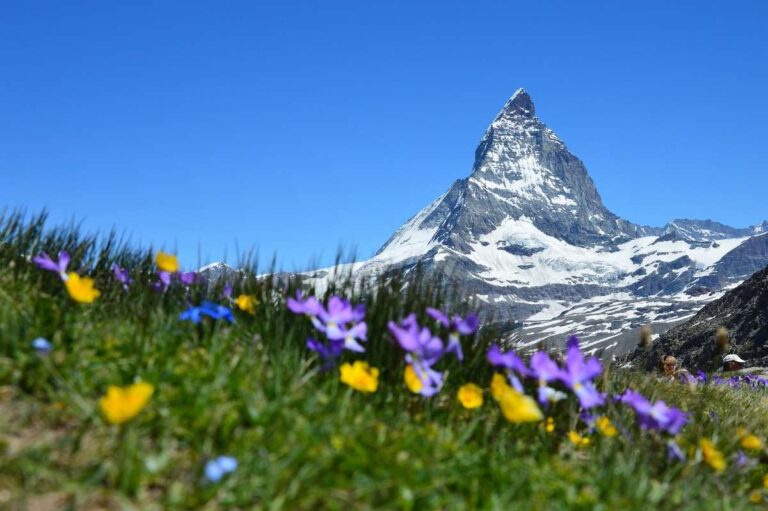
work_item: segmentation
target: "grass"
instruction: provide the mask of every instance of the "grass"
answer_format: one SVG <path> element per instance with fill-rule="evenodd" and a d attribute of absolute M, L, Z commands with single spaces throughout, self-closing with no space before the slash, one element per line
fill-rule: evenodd
<path fill-rule="evenodd" d="M 590 446 L 578 449 L 567 440 L 566 432 L 578 427 L 576 401 L 559 402 L 551 411 L 557 430 L 548 434 L 540 424 L 508 424 L 489 395 L 480 410 L 464 410 L 455 398 L 459 385 L 471 381 L 487 387 L 492 374 L 483 357 L 495 335 L 491 330 L 465 340 L 466 361 L 446 363 L 447 383 L 441 393 L 429 400 L 409 393 L 402 382 L 402 354 L 391 342 L 385 323 L 415 310 L 425 321 L 424 308 L 451 301 L 460 312 L 470 306 L 419 275 L 396 280 L 355 288 L 342 278 L 326 294 L 340 293 L 368 306 L 369 343 L 363 356 L 345 355 L 345 361 L 361 357 L 382 370 L 377 393 L 361 394 L 338 382 L 338 371 L 323 372 L 305 346 L 311 323 L 286 311 L 283 298 L 302 284 L 296 279 L 257 279 L 253 265 L 245 271 L 235 290 L 256 295 L 260 302 L 254 316 L 237 311 L 235 324 L 209 323 L 199 327 L 177 318 L 189 304 L 220 296 L 220 285 L 198 286 L 188 291 L 176 286 L 163 295 L 150 290 L 153 253 L 125 247 L 115 236 L 83 236 L 74 228 L 46 229 L 44 217 L 27 219 L 12 213 L 0 219 L 0 407 L 0 509 L 543 509 L 758 509 L 766 504 L 751 504 L 749 492 L 762 491 L 765 453 L 752 454 L 753 465 L 739 468 L 734 463 L 739 441 L 737 429 L 743 426 L 764 439 L 768 433 L 768 395 L 762 390 L 738 390 L 716 385 L 689 386 L 662 382 L 650 376 L 609 368 L 598 383 L 602 391 L 618 394 L 628 386 L 687 410 L 692 418 L 678 439 L 689 457 L 685 464 L 666 460 L 666 438 L 636 428 L 632 411 L 613 403 L 603 409 L 622 433 L 613 438 L 592 434 Z M 36 269 L 27 258 L 41 251 L 56 253 L 63 248 L 72 252 L 74 269 L 94 277 L 103 294 L 93 305 L 79 305 L 69 298 L 56 275 Z M 108 385 L 127 385 L 139 377 L 157 387 L 151 401 L 137 418 L 121 427 L 107 424 L 97 406 Z M 221 454 L 235 455 L 240 467 L 216 485 L 203 482 L 202 471 L 205 461 Z M 698 444 L 700 438 L 711 438 L 729 461 L 725 472 L 717 473 L 701 460 Z M 109 268 L 114 261 L 135 271 L 136 284 L 127 292 L 114 282 Z M 40 335 L 52 341 L 56 349 L 46 357 L 33 352 L 29 342 Z"/>

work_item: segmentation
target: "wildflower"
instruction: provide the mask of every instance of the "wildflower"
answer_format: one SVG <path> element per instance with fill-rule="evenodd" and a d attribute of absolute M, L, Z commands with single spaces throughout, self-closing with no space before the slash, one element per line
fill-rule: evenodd
<path fill-rule="evenodd" d="M 254 295 L 241 294 L 235 299 L 235 303 L 239 309 L 252 315 L 255 315 L 255 308 L 258 303 L 258 301 Z"/>
<path fill-rule="evenodd" d="M 686 462 L 686 457 L 679 445 L 673 440 L 669 440 L 667 443 L 667 459 L 671 460 L 675 460 L 681 462 Z"/>
<path fill-rule="evenodd" d="M 288 298 L 286 302 L 288 309 L 297 314 L 304 314 L 312 318 L 318 315 L 323 308 L 319 301 L 314 296 L 310 296 L 304 300 L 301 290 L 297 290 L 296 294 L 296 298 Z"/>
<path fill-rule="evenodd" d="M 604 404 L 604 396 L 596 390 L 592 381 L 596 377 L 602 372 L 602 367 L 598 359 L 594 357 L 585 359 L 579 348 L 577 336 L 570 336 L 567 341 L 566 348 L 566 354 L 565 369 L 560 373 L 559 377 L 563 383 L 575 393 L 582 407 L 587 409 Z"/>
<path fill-rule="evenodd" d="M 220 456 L 207 462 L 204 468 L 204 476 L 207 481 L 214 483 L 219 481 L 226 475 L 235 471 L 238 466 L 238 462 L 234 457 L 228 456 Z"/>
<path fill-rule="evenodd" d="M 67 267 L 70 261 L 70 256 L 65 250 L 58 253 L 58 261 L 54 261 L 47 253 L 42 253 L 32 258 L 32 260 L 39 268 L 58 273 L 62 280 L 67 280 Z"/>
<path fill-rule="evenodd" d="M 492 366 L 506 369 L 509 380 L 512 386 L 519 392 L 523 392 L 523 386 L 515 372 L 520 375 L 525 377 L 529 376 L 533 376 L 533 372 L 525 366 L 524 362 L 512 351 L 502 353 L 498 345 L 492 344 L 486 355 L 486 359 Z"/>
<path fill-rule="evenodd" d="M 558 366 L 549 356 L 546 352 L 538 351 L 531 358 L 530 364 L 533 375 L 539 382 L 538 397 L 539 403 L 543 405 L 556 402 L 565 398 L 565 394 L 547 385 L 549 382 L 564 378 L 563 371 Z"/>
<path fill-rule="evenodd" d="M 32 347 L 38 354 L 42 355 L 46 355 L 50 353 L 53 349 L 53 345 L 46 338 L 38 337 L 31 342 Z"/>
<path fill-rule="evenodd" d="M 753 434 L 745 434 L 741 436 L 740 442 L 741 446 L 745 449 L 754 451 L 761 450 L 764 444 L 763 444 L 762 440 Z"/>
<path fill-rule="evenodd" d="M 156 272 L 158 280 L 152 284 L 152 289 L 159 292 L 165 291 L 169 287 L 171 283 L 171 273 L 162 270 Z"/>
<path fill-rule="evenodd" d="M 159 251 L 156 255 L 155 261 L 158 268 L 162 271 L 170 273 L 175 273 L 179 271 L 179 263 L 177 257 L 174 255 L 166 253 Z"/>
<path fill-rule="evenodd" d="M 763 495 L 761 491 L 759 490 L 754 490 L 750 492 L 749 497 L 750 502 L 754 504 L 759 504 L 763 502 Z"/>
<path fill-rule="evenodd" d="M 378 383 L 379 370 L 374 367 L 369 367 L 368 363 L 358 360 L 352 364 L 346 363 L 340 366 L 340 381 L 358 391 L 371 393 L 377 391 Z"/>
<path fill-rule="evenodd" d="M 717 448 L 711 440 L 704 438 L 700 439 L 700 446 L 704 460 L 707 464 L 717 472 L 722 472 L 726 467 L 726 463 L 722 453 Z"/>
<path fill-rule="evenodd" d="M 404 372 L 404 380 L 405 384 L 411 392 L 419 394 L 424 386 L 421 380 L 416 373 L 412 365 L 406 365 Z"/>
<path fill-rule="evenodd" d="M 182 272 L 178 273 L 179 280 L 182 284 L 186 286 L 190 286 L 196 283 L 198 276 L 196 272 L 193 271 L 189 272 Z"/>
<path fill-rule="evenodd" d="M 116 280 L 121 283 L 123 288 L 127 291 L 132 281 L 128 270 L 121 267 L 115 263 L 112 266 L 113 273 Z"/>
<path fill-rule="evenodd" d="M 460 387 L 457 396 L 463 407 L 469 409 L 473 409 L 482 406 L 483 402 L 483 398 L 482 389 L 478 386 L 472 383 L 468 383 Z"/>
<path fill-rule="evenodd" d="M 221 295 L 221 298 L 228 301 L 231 300 L 232 295 L 233 291 L 233 287 L 231 283 L 226 283 L 223 288 Z"/>
<path fill-rule="evenodd" d="M 431 307 L 426 309 L 427 314 L 449 329 L 449 336 L 447 345 L 445 349 L 446 353 L 455 353 L 459 361 L 463 360 L 463 354 L 460 341 L 460 335 L 470 335 L 477 331 L 479 324 L 479 320 L 477 314 L 470 314 L 465 318 L 455 315 L 451 318 L 440 310 Z"/>
<path fill-rule="evenodd" d="M 430 397 L 439 391 L 443 383 L 443 374 L 431 368 L 445 353 L 443 343 L 441 339 L 432 335 L 428 328 L 420 328 L 416 321 L 415 314 L 410 314 L 399 326 L 391 320 L 388 325 L 389 330 L 395 338 L 398 343 L 407 353 L 405 357 L 406 363 L 412 366 L 415 373 L 423 385 L 419 393 L 426 397 Z"/>
<path fill-rule="evenodd" d="M 587 437 L 582 435 L 577 432 L 572 430 L 567 433 L 568 438 L 572 444 L 578 447 L 587 447 L 590 443 L 590 439 Z"/>
<path fill-rule="evenodd" d="M 547 433 L 551 433 L 554 432 L 555 428 L 555 423 L 553 418 L 552 417 L 548 417 L 544 425 L 544 428 Z"/>
<path fill-rule="evenodd" d="M 101 295 L 100 291 L 94 288 L 94 283 L 93 279 L 86 277 L 80 277 L 76 272 L 69 272 L 65 281 L 65 286 L 71 298 L 80 303 L 91 303 Z"/>
<path fill-rule="evenodd" d="M 512 387 L 507 387 L 502 392 L 498 400 L 502 413 L 507 420 L 514 423 L 527 422 L 536 422 L 543 419 L 543 415 L 535 400 L 528 396 L 519 392 Z"/>
<path fill-rule="evenodd" d="M 609 437 L 613 437 L 617 436 L 618 432 L 615 426 L 611 423 L 610 419 L 606 416 L 599 416 L 595 421 L 595 425 L 599 432 L 605 436 Z"/>
<path fill-rule="evenodd" d="M 152 385 L 144 382 L 140 382 L 126 387 L 109 386 L 106 395 L 99 400 L 100 407 L 108 422 L 114 424 L 122 424 L 136 417 L 149 401 L 154 390 Z"/>
<path fill-rule="evenodd" d="M 763 485 L 765 489 L 768 489 L 768 474 L 767 474 L 763 476 Z"/>
<path fill-rule="evenodd" d="M 214 303 L 206 300 L 198 307 L 191 307 L 179 315 L 179 320 L 189 320 L 195 323 L 200 323 L 203 316 L 208 316 L 215 320 L 222 319 L 226 320 L 231 323 L 234 322 L 234 316 L 231 310 L 225 306 Z"/>
<path fill-rule="evenodd" d="M 504 392 L 509 386 L 506 379 L 502 374 L 498 373 L 494 373 L 491 382 L 490 386 L 491 392 L 492 397 L 496 400 L 500 400 Z"/>
<path fill-rule="evenodd" d="M 339 341 L 330 341 L 326 344 L 311 337 L 307 339 L 306 345 L 309 350 L 317 353 L 323 361 L 323 369 L 329 369 L 335 366 L 336 360 L 341 354 L 343 350 L 343 342 Z"/>
<path fill-rule="evenodd" d="M 642 395 L 628 388 L 619 400 L 634 409 L 641 428 L 646 429 L 652 429 L 677 435 L 687 422 L 687 415 L 679 409 L 673 407 L 669 407 L 664 401 L 658 401 L 652 404 Z"/>

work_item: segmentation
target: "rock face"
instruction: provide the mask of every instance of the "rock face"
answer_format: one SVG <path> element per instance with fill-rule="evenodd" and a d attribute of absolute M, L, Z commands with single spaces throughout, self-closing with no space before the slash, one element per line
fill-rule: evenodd
<path fill-rule="evenodd" d="M 520 88 L 504 105 L 482 136 L 469 177 L 455 181 L 448 191 L 406 222 L 369 261 L 354 266 L 359 273 L 406 272 L 418 264 L 437 278 L 445 279 L 479 301 L 487 320 L 522 327 L 509 331 L 508 340 L 528 347 L 538 342 L 561 342 L 566 334 L 577 331 L 594 350 L 603 348 L 621 353 L 631 348 L 620 338 L 643 324 L 652 323 L 658 333 L 681 321 L 768 262 L 768 222 L 746 228 L 734 228 L 709 220 L 676 219 L 663 227 L 636 226 L 607 210 L 584 164 L 570 152 L 563 141 L 536 117 L 530 94 Z"/>
<path fill-rule="evenodd" d="M 717 350 L 714 341 L 715 333 L 720 326 L 726 327 L 729 331 L 732 348 L 730 352 L 736 352 L 752 366 L 766 366 L 768 362 L 768 266 L 735 288 L 729 291 L 721 298 L 705 306 L 690 320 L 670 330 L 657 339 L 649 349 L 637 349 L 628 357 L 632 363 L 643 368 L 654 369 L 663 354 L 674 354 L 686 367 L 710 370 L 719 365 L 722 355 Z"/>

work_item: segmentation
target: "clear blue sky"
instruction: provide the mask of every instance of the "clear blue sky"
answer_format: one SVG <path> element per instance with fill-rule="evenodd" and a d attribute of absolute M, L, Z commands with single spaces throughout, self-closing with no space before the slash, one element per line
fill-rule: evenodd
<path fill-rule="evenodd" d="M 0 4 L 0 207 L 48 208 L 55 223 L 77 218 L 89 230 L 116 228 L 136 241 L 178 250 L 185 265 L 235 257 L 235 247 L 259 246 L 262 258 L 276 252 L 287 269 L 301 268 L 314 259 L 328 262 L 340 244 L 357 247 L 359 258 L 371 255 L 401 223 L 470 171 L 474 150 L 486 126 L 515 88 L 525 87 L 533 96 L 539 116 L 584 160 L 608 208 L 631 221 L 659 226 L 676 217 L 711 218 L 741 227 L 767 218 L 768 158 L 765 148 L 768 113 L 768 2 L 465 1 L 229 2 L 44 2 L 8 0 Z"/>

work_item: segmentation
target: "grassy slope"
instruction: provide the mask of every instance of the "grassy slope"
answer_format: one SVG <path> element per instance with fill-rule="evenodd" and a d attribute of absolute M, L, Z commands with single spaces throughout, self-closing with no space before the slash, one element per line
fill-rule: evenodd
<path fill-rule="evenodd" d="M 442 393 L 429 401 L 409 394 L 402 383 L 402 355 L 390 344 L 385 322 L 440 302 L 440 295 L 423 282 L 412 282 L 406 297 L 394 292 L 394 286 L 359 291 L 356 298 L 369 304 L 369 346 L 364 358 L 383 370 L 379 391 L 372 395 L 357 393 L 339 383 L 336 372 L 321 373 L 304 346 L 310 323 L 285 311 L 283 297 L 291 288 L 248 277 L 240 290 L 256 294 L 261 302 L 254 317 L 239 312 L 234 326 L 206 324 L 202 329 L 176 319 L 188 300 L 199 302 L 202 289 L 186 295 L 179 289 L 160 297 L 148 288 L 152 257 L 64 231 L 43 234 L 41 227 L 7 218 L 0 223 L 0 509 L 225 509 L 349 509 L 353 508 L 462 509 L 758 509 L 746 498 L 750 490 L 761 487 L 765 465 L 737 469 L 730 458 L 738 450 L 736 428 L 745 426 L 764 438 L 768 431 L 768 401 L 764 392 L 661 383 L 643 375 L 610 373 L 600 382 L 603 390 L 619 393 L 629 384 L 648 395 L 664 399 L 691 412 L 694 420 L 683 430 L 682 441 L 694 446 L 701 436 L 712 437 L 729 458 L 729 470 L 719 476 L 693 456 L 685 465 L 666 461 L 664 439 L 638 430 L 626 408 L 609 405 L 606 412 L 623 432 L 618 438 L 594 436 L 592 446 L 576 450 L 563 435 L 577 423 L 574 403 L 560 403 L 553 411 L 558 430 L 549 435 L 537 424 L 515 425 L 506 422 L 490 398 L 476 411 L 463 410 L 455 400 L 457 386 L 471 380 L 486 386 L 492 374 L 482 360 L 491 332 L 464 347 L 470 358 L 463 365 L 448 364 L 448 383 Z M 96 276 L 103 297 L 88 307 L 71 302 L 55 275 L 35 269 L 20 255 L 65 248 L 75 252 L 74 266 Z M 157 386 L 148 408 L 122 430 L 103 421 L 96 403 L 109 384 L 130 384 L 137 376 Z M 215 486 L 201 483 L 204 460 L 220 454 L 234 454 L 241 464 L 237 471 Z M 141 270 L 140 282 L 127 293 L 112 282 L 108 270 L 113 259 Z M 40 357 L 30 349 L 30 340 L 44 335 L 57 346 L 49 357 Z"/>

